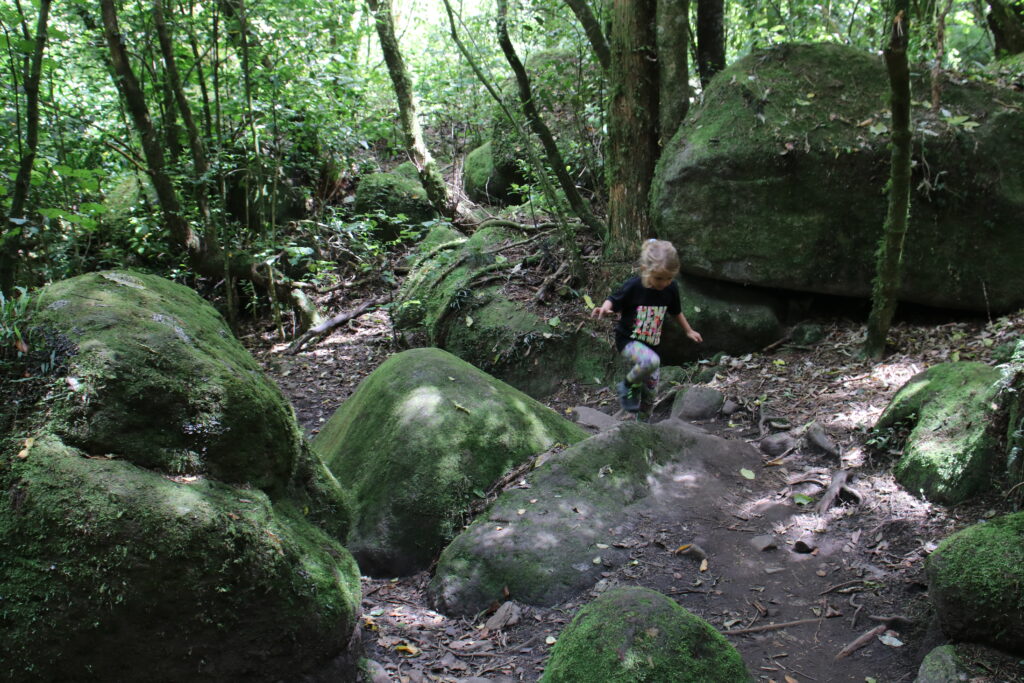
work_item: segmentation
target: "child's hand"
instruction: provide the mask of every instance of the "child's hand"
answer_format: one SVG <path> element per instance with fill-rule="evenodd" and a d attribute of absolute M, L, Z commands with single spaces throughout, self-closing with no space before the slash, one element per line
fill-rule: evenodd
<path fill-rule="evenodd" d="M 595 307 L 592 312 L 592 317 L 602 318 L 606 314 L 612 313 L 612 303 L 607 300 L 599 307 Z"/>
<path fill-rule="evenodd" d="M 702 343 L 703 341 L 702 335 L 698 332 L 692 329 L 686 333 L 686 336 L 693 341 L 697 343 Z"/>

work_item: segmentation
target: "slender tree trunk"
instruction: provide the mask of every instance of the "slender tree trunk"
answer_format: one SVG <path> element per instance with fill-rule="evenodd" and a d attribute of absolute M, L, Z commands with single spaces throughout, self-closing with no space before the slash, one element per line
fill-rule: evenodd
<path fill-rule="evenodd" d="M 39 121 L 39 94 L 43 56 L 47 39 L 49 10 L 51 6 L 51 0 L 40 0 L 32 58 L 25 64 L 25 72 L 22 79 L 26 102 L 25 121 L 25 138 L 18 169 L 11 195 L 9 218 L 22 223 L 13 227 L 10 219 L 0 232 L 0 292 L 9 297 L 13 295 L 19 254 L 23 241 L 22 236 L 25 209 L 31 184 L 31 176 L 38 147 Z"/>
<path fill-rule="evenodd" d="M 901 274 L 903 250 L 909 219 L 911 183 L 910 80 L 907 53 L 909 24 L 907 12 L 907 0 L 897 0 L 889 44 L 884 53 L 891 91 L 892 133 L 891 173 L 887 215 L 876 255 L 877 261 L 872 300 L 872 309 L 869 317 L 864 351 L 866 356 L 879 359 L 884 355 L 886 339 L 896 307 Z"/>
<path fill-rule="evenodd" d="M 931 72 L 931 104 L 933 111 L 938 112 L 941 102 L 943 64 L 945 52 L 945 32 L 947 15 L 951 11 L 954 0 L 945 0 L 944 4 L 936 7 L 936 24 L 935 28 L 936 34 L 936 51 L 935 60 Z"/>
<path fill-rule="evenodd" d="M 611 61 L 610 48 L 599 23 L 586 0 L 565 0 L 584 30 L 601 67 L 606 72 L 610 69 Z"/>
<path fill-rule="evenodd" d="M 698 71 L 702 87 L 706 87 L 714 75 L 725 68 L 725 41 L 724 0 L 697 0 L 697 29 L 696 34 Z"/>
<path fill-rule="evenodd" d="M 609 184 L 609 242 L 606 246 L 606 255 L 613 261 L 626 261 L 634 258 L 640 242 L 651 235 L 649 195 L 659 151 L 658 143 L 659 87 L 656 47 L 656 0 L 614 0 L 610 42 L 611 50 L 610 91 L 607 173 Z"/>
<path fill-rule="evenodd" d="M 395 91 L 406 148 L 419 172 L 420 179 L 434 208 L 445 217 L 454 217 L 455 208 L 445 183 L 424 142 L 418 118 L 412 84 L 401 53 L 394 28 L 391 0 L 366 0 L 375 18 L 375 25 L 388 71 Z"/>
<path fill-rule="evenodd" d="M 553 171 L 572 210 L 596 235 L 604 233 L 604 226 L 592 213 L 586 202 L 580 194 L 566 169 L 566 164 L 549 129 L 541 117 L 534 100 L 529 77 L 512 44 L 507 27 L 507 0 L 497 0 L 497 24 L 498 42 L 515 76 L 520 100 L 527 121 L 532 131 L 541 142 L 550 167 Z M 571 254 L 579 251 L 571 236 L 567 235 L 566 246 Z"/>
<path fill-rule="evenodd" d="M 659 106 L 659 125 L 662 146 L 668 142 L 678 129 L 688 112 L 690 95 L 688 50 L 689 36 L 689 0 L 677 0 L 673 2 L 658 1 L 657 18 L 657 48 L 659 71 Z"/>
<path fill-rule="evenodd" d="M 268 276 L 267 269 L 244 254 L 225 254 L 214 240 L 205 239 L 192 229 L 185 215 L 175 187 L 167 172 L 159 135 L 152 122 L 143 92 L 128 59 L 127 48 L 119 28 L 114 0 L 100 0 L 105 39 L 109 49 L 115 81 L 136 131 L 140 138 L 150 180 L 155 190 L 164 222 L 172 240 L 184 250 L 192 267 L 198 274 L 211 277 L 249 280 L 264 290 L 275 287 L 274 296 L 279 299 L 287 299 L 299 310 L 304 328 L 317 323 L 322 319 L 301 289 L 291 286 L 280 276 Z"/>
<path fill-rule="evenodd" d="M 193 171 L 197 180 L 195 198 L 206 227 L 211 229 L 211 224 L 208 197 L 208 175 L 209 167 L 204 143 L 193 117 L 191 107 L 185 95 L 174 55 L 173 43 L 166 22 L 162 0 L 153 0 L 153 16 L 167 78 L 183 122 L 193 163 Z M 212 231 L 208 230 L 207 240 L 212 237 Z"/>
<path fill-rule="evenodd" d="M 1024 9 L 1019 4 L 1002 0 L 987 0 L 990 11 L 987 18 L 995 43 L 995 51 L 997 56 L 1006 56 L 1019 54 L 1024 52 Z"/>

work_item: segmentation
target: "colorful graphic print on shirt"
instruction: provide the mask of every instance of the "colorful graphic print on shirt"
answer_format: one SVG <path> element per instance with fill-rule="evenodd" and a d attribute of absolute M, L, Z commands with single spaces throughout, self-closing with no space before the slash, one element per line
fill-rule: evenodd
<path fill-rule="evenodd" d="M 642 342 L 653 347 L 659 345 L 663 323 L 668 306 L 637 306 L 635 319 L 631 338 Z"/>

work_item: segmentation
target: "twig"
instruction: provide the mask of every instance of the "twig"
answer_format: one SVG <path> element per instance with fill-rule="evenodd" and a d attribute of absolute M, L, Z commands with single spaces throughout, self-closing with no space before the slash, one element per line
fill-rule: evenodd
<path fill-rule="evenodd" d="M 308 330 L 293 342 L 286 351 L 286 355 L 296 355 L 309 340 L 323 335 L 335 328 L 366 313 L 370 309 L 384 302 L 385 297 L 378 297 L 364 302 L 353 311 L 336 316 Z"/>
<path fill-rule="evenodd" d="M 756 627 L 726 631 L 721 632 L 724 635 L 740 635 L 780 629 L 795 626 L 819 622 L 822 620 L 819 616 L 814 618 L 809 618 L 775 624 L 769 624 Z"/>
<path fill-rule="evenodd" d="M 787 335 L 763 348 L 760 353 L 766 353 L 773 350 L 779 346 L 783 344 L 790 339 L 790 335 Z"/>
<path fill-rule="evenodd" d="M 886 624 L 880 624 L 860 636 L 844 648 L 836 655 L 835 660 L 840 660 L 848 656 L 857 650 L 868 644 L 872 639 L 885 632 L 888 627 Z"/>
<path fill-rule="evenodd" d="M 568 261 L 562 262 L 556 270 L 544 280 L 534 297 L 534 301 L 542 301 L 546 296 L 548 291 L 554 283 L 568 268 Z"/>
<path fill-rule="evenodd" d="M 849 600 L 849 604 L 853 607 L 855 607 L 855 611 L 851 620 L 851 628 L 855 628 L 858 616 L 864 606 L 863 603 L 856 603 L 855 600 L 856 594 L 851 594 Z"/>
<path fill-rule="evenodd" d="M 836 590 L 854 585 L 860 583 L 866 582 L 862 579 L 854 579 L 856 580 L 849 581 L 832 586 L 819 593 L 819 595 L 825 595 Z"/>

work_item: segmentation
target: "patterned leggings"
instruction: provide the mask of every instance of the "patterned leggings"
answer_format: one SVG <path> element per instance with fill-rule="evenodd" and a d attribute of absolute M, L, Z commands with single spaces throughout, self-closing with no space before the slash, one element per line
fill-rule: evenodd
<path fill-rule="evenodd" d="M 646 393 L 653 395 L 656 391 L 660 375 L 660 358 L 656 352 L 648 346 L 640 342 L 633 341 L 626 344 L 621 354 L 632 366 L 626 377 L 626 383 L 632 385 L 643 384 Z"/>

